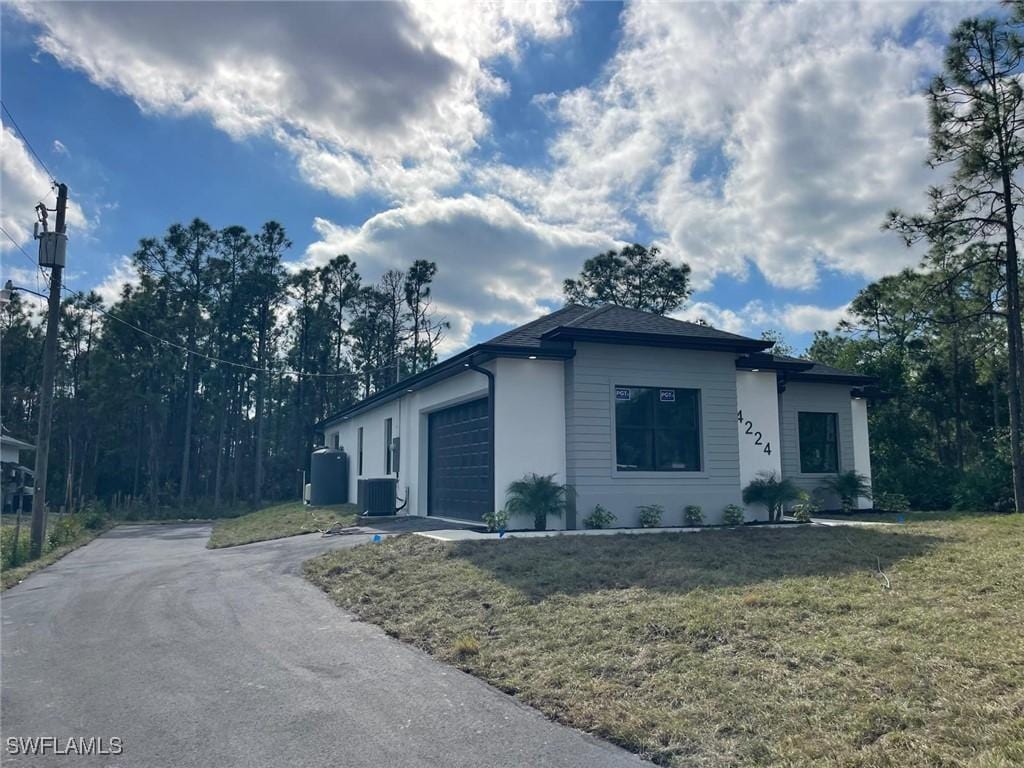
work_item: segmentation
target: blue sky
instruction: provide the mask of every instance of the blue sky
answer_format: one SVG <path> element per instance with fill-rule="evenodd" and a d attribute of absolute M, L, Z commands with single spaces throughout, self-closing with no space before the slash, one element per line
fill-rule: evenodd
<path fill-rule="evenodd" d="M 879 227 L 888 207 L 920 208 L 927 185 L 940 179 L 925 167 L 927 124 L 921 89 L 940 63 L 945 33 L 963 14 L 984 6 L 886 4 L 545 4 L 508 6 L 227 4 L 3 5 L 2 94 L 24 137 L 4 121 L 3 226 L 31 252 L 32 205 L 46 186 L 46 175 L 22 144 L 25 136 L 51 171 L 70 185 L 74 202 L 68 283 L 115 297 L 136 241 L 196 215 L 217 226 L 281 221 L 290 233 L 294 263 L 318 263 L 341 251 L 352 254 L 367 279 L 423 256 L 438 261 L 437 302 L 453 323 L 450 352 L 558 305 L 560 281 L 575 274 L 585 257 L 627 241 L 656 243 L 669 258 L 691 264 L 696 292 L 681 315 L 753 335 L 774 327 L 801 349 L 815 328 L 832 328 L 859 287 L 918 259 Z M 2 251 L 5 275 L 24 279 L 31 265 L 6 242 Z"/>

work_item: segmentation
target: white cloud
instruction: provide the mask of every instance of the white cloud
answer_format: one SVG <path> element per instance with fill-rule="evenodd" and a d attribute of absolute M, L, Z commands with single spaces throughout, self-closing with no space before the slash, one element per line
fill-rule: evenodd
<path fill-rule="evenodd" d="M 769 329 L 781 329 L 798 334 L 809 333 L 819 330 L 834 330 L 839 321 L 845 317 L 848 309 L 848 304 L 832 307 L 809 304 L 787 303 L 781 306 L 754 300 L 737 309 L 726 308 L 710 301 L 695 301 L 674 315 L 680 319 L 693 321 L 702 320 L 717 328 L 730 332 L 757 336 L 763 331 Z"/>
<path fill-rule="evenodd" d="M 54 152 L 65 156 L 70 157 L 70 153 L 67 147 L 58 139 L 54 139 L 52 146 Z"/>
<path fill-rule="evenodd" d="M 119 301 L 125 285 L 138 285 L 140 278 L 129 257 L 122 256 L 115 264 L 111 271 L 100 284 L 93 289 L 100 297 L 104 304 L 109 307 Z"/>
<path fill-rule="evenodd" d="M 0 132 L 0 224 L 34 259 L 38 253 L 33 240 L 33 226 L 36 220 L 35 205 L 41 201 L 52 209 L 56 202 L 56 193 L 51 187 L 49 176 L 35 160 L 23 143 L 13 130 L 5 126 Z M 89 230 L 90 224 L 76 202 L 69 201 L 67 213 L 67 224 L 70 237 L 74 237 L 76 230 L 80 233 Z M 16 248 L 6 237 L 0 237 L 0 249 L 7 257 Z"/>
<path fill-rule="evenodd" d="M 343 197 L 371 189 L 397 199 L 415 199 L 457 181 L 464 169 L 463 157 L 489 127 L 483 102 L 507 86 L 486 67 L 497 56 L 515 56 L 525 39 L 552 39 L 568 32 L 565 3 L 425 3 L 419 4 L 379 3 L 125 3 L 21 4 L 20 13 L 41 27 L 38 45 L 65 65 L 81 70 L 98 85 L 127 94 L 144 110 L 160 114 L 202 114 L 234 138 L 267 134 L 291 150 L 306 180 Z"/>
<path fill-rule="evenodd" d="M 525 215 L 502 198 L 467 195 L 459 198 L 427 200 L 380 213 L 356 228 L 341 227 L 319 218 L 314 224 L 322 239 L 307 249 L 307 263 L 320 264 L 343 252 L 354 258 L 364 279 L 374 282 L 386 269 L 407 267 L 415 258 L 437 261 L 439 269 L 433 293 L 438 310 L 453 323 L 445 353 L 465 345 L 476 323 L 519 324 L 562 304 L 562 279 L 576 273 L 584 259 L 601 251 L 622 245 L 605 236 L 567 227 L 554 226 Z"/>
<path fill-rule="evenodd" d="M 527 173 L 506 168 L 484 168 L 478 174 L 479 182 L 519 196 L 539 215 L 629 236 L 636 224 L 653 231 L 667 253 L 691 263 L 696 288 L 707 288 L 718 274 L 743 277 L 754 263 L 772 284 L 802 289 L 817 284 L 820 266 L 872 279 L 914 263 L 919 255 L 879 228 L 889 207 L 923 208 L 926 188 L 940 177 L 925 167 L 928 123 L 922 87 L 941 64 L 943 42 L 933 34 L 945 32 L 971 6 L 951 4 L 793 2 L 780 4 L 636 3 L 624 10 L 622 44 L 599 83 L 540 101 L 564 123 L 551 147 L 552 169 Z"/>

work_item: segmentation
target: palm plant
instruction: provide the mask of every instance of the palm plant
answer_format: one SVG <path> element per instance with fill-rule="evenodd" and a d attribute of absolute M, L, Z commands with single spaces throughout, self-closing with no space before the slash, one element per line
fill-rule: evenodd
<path fill-rule="evenodd" d="M 742 500 L 746 505 L 759 504 L 764 505 L 768 511 L 770 522 L 781 520 L 783 511 L 786 504 L 799 500 L 802 496 L 802 492 L 790 478 L 779 479 L 775 472 L 762 472 L 742 490 Z"/>
<path fill-rule="evenodd" d="M 866 477 L 853 470 L 850 470 L 828 478 L 819 489 L 833 494 L 839 497 L 843 512 L 850 513 L 858 497 L 871 497 L 871 487 Z"/>
<path fill-rule="evenodd" d="M 513 514 L 533 515 L 535 530 L 541 531 L 546 530 L 547 515 L 562 516 L 571 490 L 567 486 L 554 482 L 555 475 L 539 475 L 535 473 L 529 473 L 519 480 L 509 483 L 506 494 L 506 509 Z"/>

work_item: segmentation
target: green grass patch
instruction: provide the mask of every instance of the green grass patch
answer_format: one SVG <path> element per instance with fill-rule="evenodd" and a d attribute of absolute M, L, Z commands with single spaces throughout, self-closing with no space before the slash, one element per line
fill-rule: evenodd
<path fill-rule="evenodd" d="M 306 574 L 341 606 L 532 705 L 553 718 L 608 739 L 661 764 L 676 766 L 830 766 L 841 767 L 1007 766 L 1024 764 L 1024 518 L 1018 516 L 961 517 L 888 527 L 713 530 L 695 534 L 553 538 L 442 543 L 411 535 L 326 554 L 307 562 Z"/>
<path fill-rule="evenodd" d="M 81 528 L 76 530 L 73 536 L 60 539 L 52 543 L 48 540 L 44 545 L 44 553 L 38 559 L 21 562 L 14 566 L 10 565 L 11 559 L 11 548 L 17 546 L 20 553 L 27 553 L 30 545 L 30 537 L 31 517 L 22 519 L 19 542 L 15 544 L 13 535 L 6 535 L 1 538 L 3 543 L 0 547 L 0 591 L 5 590 L 19 583 L 32 573 L 50 565 L 76 549 L 86 544 L 114 526 L 107 520 L 99 528 Z M 48 533 L 52 532 L 54 525 L 54 517 L 48 519 Z M 13 534 L 5 520 L 4 525 Z"/>
<path fill-rule="evenodd" d="M 325 530 L 338 523 L 352 523 L 356 516 L 356 505 L 350 504 L 322 507 L 307 506 L 299 502 L 290 502 L 264 508 L 238 517 L 219 521 L 214 527 L 207 546 L 211 548 L 227 547 L 309 533 Z"/>

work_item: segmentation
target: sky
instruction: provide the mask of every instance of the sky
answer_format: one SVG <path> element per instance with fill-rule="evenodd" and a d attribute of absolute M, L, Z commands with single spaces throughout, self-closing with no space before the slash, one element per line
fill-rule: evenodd
<path fill-rule="evenodd" d="M 657 246 L 666 258 L 691 265 L 694 296 L 677 315 L 753 336 L 774 328 L 800 351 L 817 329 L 832 329 L 857 291 L 871 281 L 917 263 L 921 254 L 880 228 L 888 209 L 924 210 L 926 190 L 944 174 L 927 166 L 928 128 L 924 88 L 940 67 L 947 33 L 966 14 L 990 12 L 991 4 L 874 2 L 684 3 L 432 3 L 3 3 L 0 56 L 3 114 L 0 224 L 33 257 L 33 207 L 41 198 L 53 203 L 49 173 L 71 187 L 67 284 L 116 300 L 138 241 L 198 216 L 217 227 L 280 221 L 294 244 L 287 257 L 295 269 L 349 253 L 368 282 L 422 257 L 436 262 L 435 303 L 452 327 L 442 352 L 449 354 L 562 305 L 561 280 L 575 276 L 586 258 L 630 242 Z M 35 288 L 38 272 L 8 239 L 0 237 L 3 277 Z"/>

